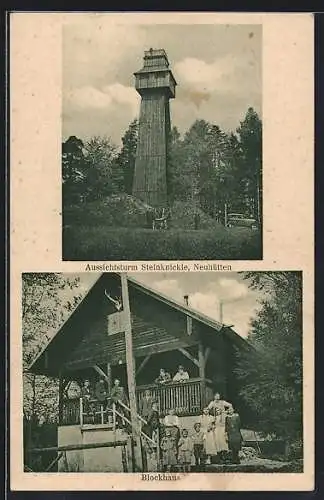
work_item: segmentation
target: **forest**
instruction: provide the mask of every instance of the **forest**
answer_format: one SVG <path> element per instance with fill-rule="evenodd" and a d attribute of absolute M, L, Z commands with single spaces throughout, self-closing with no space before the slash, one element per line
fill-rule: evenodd
<path fill-rule="evenodd" d="M 168 235 L 168 246 L 164 247 L 163 239 L 147 230 L 145 217 L 150 206 L 132 196 L 132 189 L 138 133 L 138 123 L 137 118 L 129 125 L 122 138 L 120 148 L 107 137 L 96 136 L 84 141 L 72 135 L 62 144 L 63 258 L 69 260 L 94 260 L 190 259 L 243 258 L 248 259 L 261 258 L 262 206 L 262 122 L 253 108 L 249 108 L 239 126 L 235 132 L 224 132 L 219 126 L 203 120 L 196 120 L 182 136 L 176 127 L 172 128 L 169 140 L 167 173 L 168 201 L 171 212 L 171 223 Z M 242 228 L 236 228 L 231 233 L 225 230 L 226 214 L 239 213 L 256 220 L 260 229 L 257 236 Z M 193 223 L 195 213 L 199 213 L 201 234 L 184 234 L 184 231 L 194 230 Z M 143 247 L 144 237 L 147 243 Z"/>
<path fill-rule="evenodd" d="M 170 201 L 192 201 L 208 214 L 217 218 L 226 203 L 232 211 L 242 211 L 260 221 L 262 217 L 262 123 L 256 112 L 251 107 L 235 133 L 226 133 L 217 126 L 202 120 L 196 120 L 182 138 L 176 126 L 171 130 L 168 167 L 168 189 Z M 93 137 L 85 142 L 74 136 L 69 137 L 62 145 L 63 201 L 63 207 L 98 201 L 117 193 L 132 194 L 132 188 L 138 132 L 138 122 L 136 118 L 129 126 L 122 138 L 122 145 L 120 149 L 107 137 Z"/>

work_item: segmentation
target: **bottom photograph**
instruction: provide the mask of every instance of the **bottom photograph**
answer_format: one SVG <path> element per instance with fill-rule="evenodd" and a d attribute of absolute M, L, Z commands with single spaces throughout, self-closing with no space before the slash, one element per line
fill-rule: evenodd
<path fill-rule="evenodd" d="M 24 472 L 119 472 L 123 473 L 232 472 L 260 473 L 303 472 L 302 343 L 302 273 L 297 271 L 248 272 L 126 273 L 26 273 L 22 275 L 23 412 Z"/>

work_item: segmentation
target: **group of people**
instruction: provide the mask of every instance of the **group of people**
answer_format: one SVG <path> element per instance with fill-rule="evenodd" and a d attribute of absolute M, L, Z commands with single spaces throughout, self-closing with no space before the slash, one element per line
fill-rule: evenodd
<path fill-rule="evenodd" d="M 173 409 L 169 410 L 164 419 L 160 420 L 157 403 L 151 399 L 150 392 L 146 391 L 140 403 L 140 413 L 147 423 L 142 427 L 143 432 L 155 441 L 159 432 L 162 463 L 164 470 L 169 471 L 175 466 L 179 466 L 185 471 L 189 471 L 194 460 L 197 470 L 202 470 L 206 464 L 215 463 L 239 463 L 239 454 L 242 444 L 241 426 L 239 414 L 234 409 L 232 404 L 222 399 L 219 393 L 215 394 L 213 399 L 205 408 L 194 424 L 191 432 L 186 428 L 181 428 L 180 420 Z"/>
<path fill-rule="evenodd" d="M 174 376 L 172 378 L 171 375 L 164 368 L 160 368 L 159 376 L 155 379 L 155 383 L 160 384 L 164 384 L 172 382 L 182 382 L 188 380 L 189 380 L 190 377 L 188 372 L 186 371 L 182 365 L 179 365 L 178 369 Z"/>
<path fill-rule="evenodd" d="M 105 411 L 113 409 L 112 408 L 113 403 L 121 402 L 128 407 L 128 398 L 124 387 L 120 384 L 120 380 L 116 378 L 110 391 L 108 391 L 107 383 L 104 377 L 100 377 L 93 387 L 88 379 L 85 380 L 81 389 L 81 395 L 83 402 L 85 412 L 91 415 L 94 411 L 94 406 L 93 404 L 96 400 L 104 406 Z M 119 415 L 117 415 L 116 419 L 119 426 L 124 426 L 125 422 L 123 418 L 123 407 L 119 408 Z"/>
<path fill-rule="evenodd" d="M 225 463 L 229 460 L 233 463 L 239 463 L 239 452 L 242 445 L 241 424 L 239 415 L 234 409 L 233 405 L 221 398 L 217 391 L 213 398 L 203 410 L 202 414 L 198 416 L 190 432 L 188 428 L 181 428 L 180 420 L 174 409 L 170 408 L 164 418 L 160 418 L 158 402 L 153 399 L 150 390 L 146 390 L 139 402 L 138 412 L 142 419 L 142 432 L 152 440 L 159 444 L 161 459 L 164 470 L 169 471 L 175 466 L 179 466 L 185 471 L 189 471 L 194 461 L 197 470 L 202 470 L 206 464 L 215 463 Z M 105 378 L 100 378 L 92 388 L 89 380 L 85 380 L 81 392 L 85 408 L 91 411 L 91 402 L 95 400 L 100 401 L 107 409 L 111 409 L 113 403 L 120 402 L 128 406 L 128 398 L 125 390 L 121 385 L 119 379 L 115 379 L 113 386 L 108 394 Z M 161 384 L 184 381 L 189 379 L 189 373 L 180 365 L 175 375 L 171 378 L 170 374 L 162 368 L 155 382 Z M 119 405 L 119 415 L 117 422 L 119 426 L 125 426 L 122 409 Z"/>

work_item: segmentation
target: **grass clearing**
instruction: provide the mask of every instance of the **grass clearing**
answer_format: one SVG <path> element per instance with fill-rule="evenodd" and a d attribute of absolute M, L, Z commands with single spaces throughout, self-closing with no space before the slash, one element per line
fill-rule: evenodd
<path fill-rule="evenodd" d="M 84 225 L 80 224 L 72 227 L 63 228 L 63 260 L 92 261 L 143 260 L 262 260 L 262 245 L 260 232 L 244 228 L 226 228 L 222 226 L 216 228 L 195 230 L 175 228 L 164 231 L 154 231 L 150 229 L 138 228 L 113 227 L 104 225 Z"/>

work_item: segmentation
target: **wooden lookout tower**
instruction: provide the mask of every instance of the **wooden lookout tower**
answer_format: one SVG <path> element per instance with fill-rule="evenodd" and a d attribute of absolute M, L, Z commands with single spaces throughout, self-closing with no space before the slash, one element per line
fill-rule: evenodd
<path fill-rule="evenodd" d="M 167 163 L 168 141 L 171 127 L 170 120 L 169 99 L 175 97 L 176 82 L 170 69 L 166 52 L 162 49 L 145 51 L 143 68 L 135 73 L 135 88 L 141 96 L 141 102 L 139 122 L 139 133 L 133 187 L 133 195 L 154 207 L 165 207 L 167 203 Z"/>

